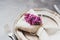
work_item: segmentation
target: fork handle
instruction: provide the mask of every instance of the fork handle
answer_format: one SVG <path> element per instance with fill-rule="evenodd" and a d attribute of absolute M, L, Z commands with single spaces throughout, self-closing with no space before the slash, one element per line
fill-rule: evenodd
<path fill-rule="evenodd" d="M 18 40 L 15 34 L 11 34 L 13 35 L 8 35 L 10 39 L 11 38 L 13 40 Z"/>

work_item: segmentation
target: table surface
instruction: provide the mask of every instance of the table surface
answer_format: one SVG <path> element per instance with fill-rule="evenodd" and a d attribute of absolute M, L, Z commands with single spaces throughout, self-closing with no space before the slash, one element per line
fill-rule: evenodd
<path fill-rule="evenodd" d="M 0 40 L 11 40 L 7 35 L 5 32 L 4 28 L 5 24 L 9 24 L 10 28 L 14 27 L 13 26 L 13 23 L 17 15 L 23 11 L 28 9 L 37 8 L 47 8 L 55 11 L 55 8 L 54 10 L 53 5 L 56 4 L 59 8 L 60 6 L 60 0 L 0 0 Z M 58 38 L 53 40 L 58 40 L 59 38 L 58 34 L 57 37 Z M 55 36 L 54 39 L 56 36 L 55 34 Z"/>

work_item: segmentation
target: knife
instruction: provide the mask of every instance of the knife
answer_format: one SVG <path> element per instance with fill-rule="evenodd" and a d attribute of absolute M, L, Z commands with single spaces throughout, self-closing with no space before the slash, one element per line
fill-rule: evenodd
<path fill-rule="evenodd" d="M 58 13 L 60 14 L 60 10 L 57 6 L 56 4 L 54 5 L 53 6 Z"/>

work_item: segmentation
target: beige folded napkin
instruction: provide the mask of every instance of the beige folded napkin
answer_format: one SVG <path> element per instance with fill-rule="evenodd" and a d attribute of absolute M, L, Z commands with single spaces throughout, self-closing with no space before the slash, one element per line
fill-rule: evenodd
<path fill-rule="evenodd" d="M 31 25 L 27 22 L 26 22 L 24 18 L 26 16 L 23 15 L 16 24 L 15 26 L 17 26 L 15 27 L 28 32 L 35 33 L 37 31 L 40 26 L 41 25 L 34 26 L 36 25 Z M 38 16 L 32 8 L 31 10 L 30 10 L 27 12 L 26 13 L 34 14 L 34 15 Z"/>

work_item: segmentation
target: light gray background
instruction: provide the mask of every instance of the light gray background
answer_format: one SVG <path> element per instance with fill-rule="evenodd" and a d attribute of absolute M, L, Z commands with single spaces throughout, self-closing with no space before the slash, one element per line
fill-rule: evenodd
<path fill-rule="evenodd" d="M 5 24 L 9 24 L 10 27 L 14 26 L 13 25 L 13 23 L 17 15 L 18 14 L 24 10 L 30 9 L 33 8 L 47 8 L 55 11 L 53 7 L 54 3 L 55 4 L 59 5 L 57 6 L 60 7 L 60 0 L 0 0 L 0 40 L 11 40 L 7 35 L 4 30 L 4 26 Z"/>

